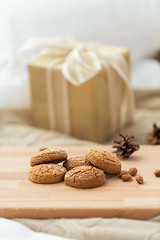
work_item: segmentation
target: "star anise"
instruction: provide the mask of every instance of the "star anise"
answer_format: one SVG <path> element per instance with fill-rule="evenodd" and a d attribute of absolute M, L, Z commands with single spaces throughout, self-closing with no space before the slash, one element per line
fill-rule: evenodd
<path fill-rule="evenodd" d="M 147 134 L 145 142 L 147 144 L 156 145 L 160 145 L 160 126 L 159 128 L 155 122 L 153 125 L 153 127 L 152 131 Z"/>
<path fill-rule="evenodd" d="M 112 141 L 117 144 L 112 147 L 114 148 L 118 148 L 113 152 L 118 156 L 126 158 L 129 158 L 131 154 L 132 154 L 136 151 L 139 150 L 139 145 L 135 143 L 135 137 L 133 136 L 131 136 L 119 134 L 121 138 L 122 139 Z"/>

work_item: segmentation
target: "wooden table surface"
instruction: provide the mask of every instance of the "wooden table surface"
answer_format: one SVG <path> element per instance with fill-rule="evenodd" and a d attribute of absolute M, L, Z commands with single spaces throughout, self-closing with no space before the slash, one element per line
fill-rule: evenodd
<path fill-rule="evenodd" d="M 0 148 L 0 217 L 13 218 L 13 217 L 28 218 L 76 218 L 99 217 L 115 217 L 137 219 L 148 219 L 160 214 L 160 178 L 156 178 L 153 173 L 155 169 L 160 169 L 160 146 L 141 146 L 140 150 L 133 155 L 130 159 L 122 160 L 123 169 L 127 169 L 131 167 L 137 167 L 138 171 L 144 178 L 144 184 L 140 185 L 134 179 L 129 182 L 123 182 L 120 178 L 116 177 L 109 178 L 104 186 L 92 189 L 77 189 L 66 186 L 64 182 L 53 184 L 35 184 L 29 181 L 27 177 L 29 167 L 30 157 L 39 149 L 25 147 L 21 148 L 8 148 L 6 147 Z M 70 146 L 68 147 L 61 147 L 68 152 L 69 156 L 80 154 L 85 154 L 92 146 Z M 110 146 L 98 146 L 103 149 L 112 151 Z"/>

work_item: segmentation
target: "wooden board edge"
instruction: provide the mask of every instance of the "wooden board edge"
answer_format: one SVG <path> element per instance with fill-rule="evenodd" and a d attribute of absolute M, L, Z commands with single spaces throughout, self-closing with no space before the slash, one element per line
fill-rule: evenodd
<path fill-rule="evenodd" d="M 8 208 L 1 208 L 0 211 L 0 217 L 9 218 L 7 219 L 16 218 L 32 218 L 36 219 L 61 218 L 92 218 L 96 217 L 107 218 L 123 218 L 141 220 L 147 220 L 157 216 L 160 215 L 160 208 L 141 208 L 143 209 L 137 208 L 132 209 L 128 208 L 118 209 L 117 208 L 111 209 L 92 209 L 94 208 L 88 209 L 82 209 L 72 208 L 72 212 L 68 209 L 64 208 L 58 209 L 49 208 L 43 209 L 29 208 L 28 207 L 26 212 L 26 208 L 12 208 L 14 209 Z"/>

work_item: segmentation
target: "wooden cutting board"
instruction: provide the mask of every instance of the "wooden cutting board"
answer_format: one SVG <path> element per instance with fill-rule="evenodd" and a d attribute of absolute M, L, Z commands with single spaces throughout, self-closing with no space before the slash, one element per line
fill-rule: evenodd
<path fill-rule="evenodd" d="M 64 182 L 53 184 L 34 184 L 28 180 L 27 175 L 30 165 L 29 167 L 30 156 L 38 150 L 34 148 L 0 148 L 0 217 L 12 218 L 16 217 L 25 218 L 77 218 L 100 217 L 115 217 L 137 219 L 148 219 L 160 214 L 160 178 L 156 178 L 153 173 L 155 169 L 160 168 L 160 146 L 141 146 L 140 150 L 133 155 L 130 159 L 122 161 L 123 169 L 127 169 L 131 167 L 137 167 L 137 168 L 144 178 L 144 185 L 138 185 L 134 178 L 131 182 L 124 182 L 117 177 L 109 178 L 104 186 L 92 189 L 77 189 L 66 186 Z M 68 147 L 62 147 L 68 152 L 69 156 L 80 154 L 84 154 L 92 147 L 78 146 L 72 146 Z M 100 148 L 112 151 L 110 146 L 100 146 Z"/>

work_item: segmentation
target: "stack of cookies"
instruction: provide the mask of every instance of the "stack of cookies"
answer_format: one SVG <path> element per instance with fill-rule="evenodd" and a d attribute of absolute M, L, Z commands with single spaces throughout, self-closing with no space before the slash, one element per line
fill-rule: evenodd
<path fill-rule="evenodd" d="M 30 168 L 28 176 L 29 180 L 35 183 L 54 183 L 59 182 L 64 180 L 64 176 L 67 171 L 66 168 L 65 168 L 59 164 L 57 164 L 67 159 L 68 156 L 66 152 L 62 150 L 56 149 L 48 149 L 41 151 L 32 157 L 30 161 L 31 168 Z"/>
<path fill-rule="evenodd" d="M 40 152 L 32 157 L 30 162 L 31 168 L 28 175 L 29 180 L 35 183 L 54 183 L 59 182 L 64 180 L 67 185 L 71 187 L 84 188 L 91 188 L 100 186 L 106 183 L 106 173 L 117 175 L 121 172 L 121 163 L 119 159 L 114 155 L 104 150 L 97 149 L 93 149 L 88 153 L 85 156 L 81 155 L 75 156 L 68 158 L 67 154 L 64 150 L 56 149 L 50 149 L 46 149 Z"/>

